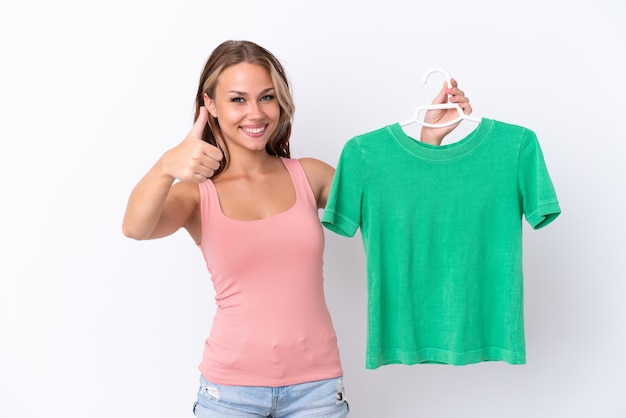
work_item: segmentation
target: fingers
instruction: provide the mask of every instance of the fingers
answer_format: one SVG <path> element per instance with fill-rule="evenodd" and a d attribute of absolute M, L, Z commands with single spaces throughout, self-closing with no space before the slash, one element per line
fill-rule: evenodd
<path fill-rule="evenodd" d="M 458 88 L 458 84 L 455 79 L 451 79 L 452 87 L 448 89 L 447 94 L 449 95 L 448 100 L 452 103 L 456 103 L 462 109 L 465 114 L 471 114 L 472 108 L 468 97 L 466 97 L 464 92 Z"/>
<path fill-rule="evenodd" d="M 201 182 L 213 177 L 214 173 L 218 170 L 216 169 L 219 168 L 219 163 L 217 167 L 215 167 L 211 168 L 203 165 L 200 165 L 196 167 L 196 171 L 194 173 L 194 177 L 189 180 L 196 182 Z"/>
<path fill-rule="evenodd" d="M 194 123 L 189 136 L 202 140 L 203 136 L 204 129 L 207 127 L 209 114 L 207 109 L 201 105 L 198 117 Z M 207 143 L 203 141 L 201 146 L 203 154 L 207 156 L 211 160 L 217 161 L 218 166 L 223 157 L 222 151 L 217 147 Z"/>
<path fill-rule="evenodd" d="M 199 148 L 189 160 L 190 166 L 190 170 L 197 176 L 199 176 L 199 180 L 203 181 L 209 178 L 213 177 L 214 173 L 220 168 L 221 161 L 223 158 L 223 154 L 221 150 L 215 146 L 214 146 L 203 141 L 197 143 Z"/>
<path fill-rule="evenodd" d="M 207 150 L 203 149 L 200 149 L 180 162 L 181 166 L 176 177 L 180 180 L 198 183 L 213 177 L 214 173 L 220 168 L 221 153 L 218 159 L 210 157 L 206 154 Z M 207 143 L 202 144 L 215 148 Z"/>
<path fill-rule="evenodd" d="M 449 89 L 447 85 L 447 82 L 444 82 L 443 87 L 434 99 L 433 98 L 432 104 L 442 104 L 447 102 L 448 96 L 448 91 Z"/>
<path fill-rule="evenodd" d="M 187 140 L 192 142 L 190 145 L 190 157 L 191 169 L 195 181 L 202 181 L 212 177 L 215 172 L 219 169 L 221 160 L 223 159 L 223 152 L 217 147 L 202 140 L 203 133 L 207 126 L 209 114 L 206 108 L 204 106 L 200 107 L 198 117 L 194 123 Z"/>
<path fill-rule="evenodd" d="M 203 141 L 202 147 L 202 151 L 205 156 L 212 160 L 214 160 L 218 162 L 219 163 L 223 158 L 223 153 L 221 149 L 216 146 L 210 144 Z"/>
<path fill-rule="evenodd" d="M 200 109 L 198 117 L 194 123 L 192 128 L 189 135 L 202 139 L 204 130 L 206 128 L 208 121 L 208 111 L 203 105 Z"/>
<path fill-rule="evenodd" d="M 467 102 L 461 103 L 459 103 L 459 105 L 463 111 L 464 113 L 468 115 L 472 113 L 473 110 L 468 100 Z"/>
<path fill-rule="evenodd" d="M 163 157 L 164 166 L 167 173 L 171 176 L 182 181 L 186 181 L 198 183 L 213 177 L 214 173 L 220 168 L 221 162 L 224 157 L 221 149 L 207 142 L 202 139 L 202 133 L 207 120 L 207 114 L 206 109 L 201 109 L 199 116 L 190 132 L 187 136 L 180 144 L 166 152 Z"/>
<path fill-rule="evenodd" d="M 203 155 L 201 157 L 198 161 L 201 166 L 205 167 L 210 170 L 215 171 L 220 167 L 221 161 L 223 159 L 223 155 L 222 151 L 218 148 L 214 146 L 204 142 L 202 150 Z"/>
<path fill-rule="evenodd" d="M 448 88 L 446 92 L 451 102 L 456 103 L 461 102 L 465 100 L 464 92 L 458 88 L 458 84 L 456 80 L 455 79 L 451 79 L 451 83 L 452 87 Z"/>

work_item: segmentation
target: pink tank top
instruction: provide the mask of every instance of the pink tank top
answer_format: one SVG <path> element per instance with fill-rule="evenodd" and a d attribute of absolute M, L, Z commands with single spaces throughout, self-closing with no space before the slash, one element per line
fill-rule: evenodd
<path fill-rule="evenodd" d="M 296 203 L 286 211 L 265 219 L 249 221 L 237 220 L 224 216 L 215 186 L 210 179 L 199 185 L 202 234 L 201 249 L 215 289 L 217 309 L 209 336 L 206 341 L 200 371 L 210 381 L 221 384 L 256 386 L 282 386 L 341 376 L 342 372 L 335 332 L 325 300 L 323 282 L 323 263 L 324 237 L 315 199 L 302 166 L 298 160 L 281 158 L 291 176 L 296 192 Z"/>

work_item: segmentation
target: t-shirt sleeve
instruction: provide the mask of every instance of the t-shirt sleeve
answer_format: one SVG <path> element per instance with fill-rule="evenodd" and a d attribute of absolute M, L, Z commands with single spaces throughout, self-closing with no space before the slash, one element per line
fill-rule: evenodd
<path fill-rule="evenodd" d="M 328 229 L 340 235 L 351 237 L 355 234 L 361 223 L 364 179 L 363 174 L 365 166 L 357 143 L 353 140 L 346 142 L 340 156 L 325 208 L 322 217 L 322 224 Z"/>
<path fill-rule="evenodd" d="M 527 221 L 533 229 L 539 229 L 545 227 L 558 217 L 561 211 L 555 190 L 547 169 L 543 155 L 538 141 L 534 132 L 527 130 L 521 145 L 519 159 L 519 168 L 518 177 L 524 215 Z"/>

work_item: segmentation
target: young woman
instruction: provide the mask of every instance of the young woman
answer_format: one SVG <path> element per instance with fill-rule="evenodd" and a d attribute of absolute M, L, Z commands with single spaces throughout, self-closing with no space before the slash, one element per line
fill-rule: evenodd
<path fill-rule="evenodd" d="M 257 44 L 246 41 L 226 41 L 217 47 L 208 59 L 201 76 L 196 101 L 196 119 L 191 131 L 179 145 L 165 152 L 134 188 L 130 196 L 123 223 L 123 232 L 128 237 L 140 240 L 165 237 L 184 227 L 202 252 L 215 287 L 217 308 L 200 366 L 200 388 L 193 412 L 199 417 L 237 416 L 242 417 L 344 417 L 349 413 L 342 382 L 342 370 L 335 332 L 324 297 L 322 262 L 324 239 L 317 209 L 324 208 L 334 173 L 332 166 L 312 158 L 291 159 L 289 144 L 292 120 L 295 108 L 285 71 L 275 56 Z M 453 81 L 453 88 L 444 87 L 433 102 L 457 102 L 467 114 L 472 113 L 469 101 Z M 421 140 L 438 146 L 451 128 L 423 129 Z M 427 122 L 440 123 L 457 118 L 456 110 L 439 110 L 426 113 Z"/>

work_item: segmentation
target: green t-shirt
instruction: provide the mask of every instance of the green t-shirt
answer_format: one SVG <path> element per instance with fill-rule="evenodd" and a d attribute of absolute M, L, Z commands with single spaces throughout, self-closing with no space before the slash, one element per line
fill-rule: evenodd
<path fill-rule="evenodd" d="M 546 226 L 560 214 L 560 207 L 535 133 L 526 128 L 484 118 L 476 129 L 462 140 L 448 145 L 433 146 L 411 139 L 397 123 L 353 138 L 344 145 L 322 220 L 325 228 L 351 238 L 360 227 L 367 262 L 368 298 L 367 369 L 373 369 L 386 364 L 438 363 L 459 365 L 499 360 L 514 364 L 526 363 L 523 313 L 522 214 L 534 230 Z"/>

